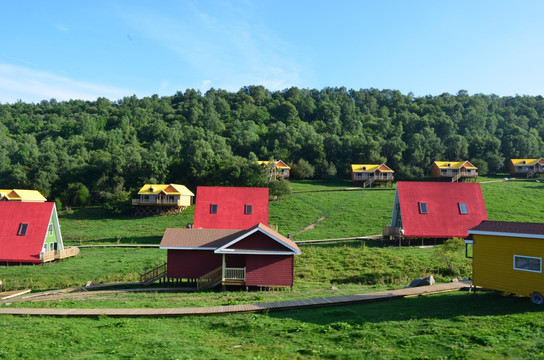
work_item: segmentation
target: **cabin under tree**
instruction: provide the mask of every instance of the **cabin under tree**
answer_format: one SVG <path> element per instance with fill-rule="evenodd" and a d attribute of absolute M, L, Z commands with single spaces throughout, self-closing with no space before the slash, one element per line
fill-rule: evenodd
<path fill-rule="evenodd" d="M 258 164 L 265 168 L 269 168 L 270 172 L 269 175 L 269 179 L 274 180 L 279 179 L 277 178 L 289 179 L 290 175 L 290 171 L 291 169 L 284 161 L 280 160 L 274 160 L 272 161 L 258 161 Z"/>
<path fill-rule="evenodd" d="M 544 157 L 539 159 L 511 159 L 509 163 L 509 172 L 511 176 L 523 176 L 529 178 L 544 175 Z"/>
<path fill-rule="evenodd" d="M 432 178 L 442 180 L 454 182 L 475 181 L 478 175 L 477 168 L 472 164 L 468 161 L 434 161 L 431 167 L 431 174 Z"/>
<path fill-rule="evenodd" d="M 353 183 L 361 183 L 363 187 L 371 187 L 373 183 L 381 184 L 385 184 L 391 186 L 394 179 L 394 171 L 385 164 L 351 164 L 351 179 Z"/>
<path fill-rule="evenodd" d="M 146 215 L 166 213 L 174 214 L 179 213 L 191 205 L 192 205 L 194 195 L 186 186 L 177 184 L 145 184 L 138 193 L 138 198 L 132 200 L 132 204 L 136 215 Z"/>

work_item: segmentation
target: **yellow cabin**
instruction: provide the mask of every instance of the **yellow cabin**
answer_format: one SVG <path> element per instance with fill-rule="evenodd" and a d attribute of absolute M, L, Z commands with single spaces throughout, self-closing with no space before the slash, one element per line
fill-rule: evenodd
<path fill-rule="evenodd" d="M 136 206 L 136 214 L 150 214 L 167 212 L 165 213 L 179 213 L 192 204 L 194 195 L 186 186 L 177 184 L 145 184 L 138 193 L 138 198 L 132 200 L 132 205 Z"/>
<path fill-rule="evenodd" d="M 256 162 L 264 168 L 270 167 L 270 172 L 269 179 L 275 179 L 280 178 L 289 179 L 290 173 L 290 168 L 284 161 L 280 160 L 275 161 L 258 161 Z"/>
<path fill-rule="evenodd" d="M 468 230 L 469 236 L 465 241 L 467 245 L 467 257 L 472 251 L 473 265 L 473 272 L 472 281 L 473 285 L 523 296 L 531 296 L 531 300 L 536 304 L 544 304 L 544 276 L 542 272 L 542 263 L 544 256 L 544 224 L 494 221 L 484 221 L 478 225 Z"/>

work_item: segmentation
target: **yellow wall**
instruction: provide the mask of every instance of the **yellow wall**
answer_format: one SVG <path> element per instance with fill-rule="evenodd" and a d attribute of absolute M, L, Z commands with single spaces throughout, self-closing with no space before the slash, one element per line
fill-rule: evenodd
<path fill-rule="evenodd" d="M 495 290 L 503 291 L 525 296 L 529 296 L 532 292 L 537 291 L 544 295 L 544 273 L 537 273 L 518 270 L 514 270 L 513 263 L 514 255 L 537 257 L 544 258 L 544 240 L 498 236 L 480 235 L 473 234 L 474 241 L 473 246 L 473 284 L 479 286 Z"/>
<path fill-rule="evenodd" d="M 181 195 L 180 198 L 180 205 L 183 206 L 190 206 L 192 201 L 192 196 Z"/>

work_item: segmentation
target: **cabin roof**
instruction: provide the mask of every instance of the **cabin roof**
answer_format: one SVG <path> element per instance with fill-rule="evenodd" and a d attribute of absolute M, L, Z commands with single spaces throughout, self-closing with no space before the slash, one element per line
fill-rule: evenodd
<path fill-rule="evenodd" d="M 353 172 L 373 172 L 377 170 L 378 169 L 382 172 L 395 172 L 385 164 L 351 164 L 352 173 Z"/>
<path fill-rule="evenodd" d="M 540 160 L 544 160 L 544 158 L 540 158 L 538 159 L 511 159 L 511 162 L 515 165 L 530 165 L 528 166 L 534 165 L 540 161 Z"/>
<path fill-rule="evenodd" d="M 438 168 L 443 169 L 458 169 L 464 166 L 465 168 L 470 169 L 477 169 L 475 166 L 468 161 L 434 161 L 434 164 L 436 164 Z"/>
<path fill-rule="evenodd" d="M 197 189 L 197 194 L 195 203 L 194 228 L 215 229 L 247 229 L 257 224 L 262 223 L 268 226 L 269 200 L 269 188 L 245 187 L 227 187 L 199 186 Z M 246 205 L 251 206 L 250 214 L 245 212 Z M 211 210 L 211 205 L 215 205 L 214 213 Z"/>
<path fill-rule="evenodd" d="M 468 231 L 469 234 L 490 235 L 499 236 L 520 237 L 544 239 L 544 223 L 515 222 L 497 221 L 482 221 L 482 222 Z"/>
<path fill-rule="evenodd" d="M 290 169 L 290 168 L 285 162 L 281 160 L 275 161 L 264 161 L 260 160 L 256 162 L 261 166 L 265 167 L 271 164 L 276 167 L 282 169 Z"/>
<path fill-rule="evenodd" d="M 195 196 L 186 186 L 177 184 L 145 184 L 138 193 L 140 195 L 146 195 L 157 194 L 162 191 L 168 195 L 176 195 Z"/>
<path fill-rule="evenodd" d="M 17 189 L 0 189 L 0 198 L 7 198 L 8 200 L 21 201 L 27 201 L 44 202 L 48 200 L 37 190 Z"/>
<path fill-rule="evenodd" d="M 403 228 L 405 237 L 420 238 L 447 238 L 458 237 L 465 238 L 468 234 L 468 230 L 487 218 L 487 214 L 481 188 L 479 183 L 456 183 L 434 182 L 397 182 L 395 206 L 398 200 L 400 209 Z M 420 207 L 421 202 L 425 204 L 427 212 L 421 214 Z M 467 210 L 467 214 L 461 214 L 461 202 Z"/>
<path fill-rule="evenodd" d="M 160 248 L 164 249 L 193 250 L 212 250 L 217 253 L 248 252 L 252 252 L 257 251 L 252 249 L 228 249 L 232 245 L 256 232 L 260 232 L 281 244 L 285 247 L 287 251 L 297 254 L 301 253 L 296 243 L 262 224 L 258 224 L 246 230 L 228 229 L 218 229 L 170 228 L 166 229 L 160 244 Z M 256 250 L 263 254 L 269 252 L 265 250 Z"/>
<path fill-rule="evenodd" d="M 39 255 L 42 250 L 47 233 L 48 228 L 55 206 L 54 202 L 20 202 L 0 202 L 0 261 L 7 262 L 39 262 Z M 28 224 L 24 235 L 17 235 L 21 224 Z"/>

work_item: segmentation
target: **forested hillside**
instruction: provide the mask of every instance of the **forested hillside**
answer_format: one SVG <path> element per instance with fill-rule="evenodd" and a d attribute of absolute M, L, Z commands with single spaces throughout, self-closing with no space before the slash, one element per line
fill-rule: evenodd
<path fill-rule="evenodd" d="M 469 160 L 478 167 L 481 174 L 505 171 L 508 158 L 544 156 L 544 98 L 529 96 L 502 97 L 477 94 L 470 96 L 464 90 L 455 95 L 416 97 L 391 90 L 328 88 L 322 90 L 290 88 L 280 92 L 272 92 L 260 86 L 248 86 L 235 93 L 212 89 L 204 94 L 191 90 L 164 97 L 154 96 L 140 99 L 134 96 L 115 101 L 100 98 L 95 101 L 43 101 L 38 104 L 17 103 L 0 105 L 0 188 L 36 188 L 52 200 L 67 191 L 88 191 L 95 203 L 114 198 L 124 199 L 146 182 L 169 182 L 186 184 L 194 190 L 197 184 L 263 185 L 265 180 L 254 160 L 281 159 L 294 165 L 293 174 L 307 175 L 298 161 L 307 162 L 315 168 L 314 178 L 348 177 L 350 163 L 385 163 L 396 171 L 397 179 L 412 179 L 427 175 L 434 160 Z"/>

